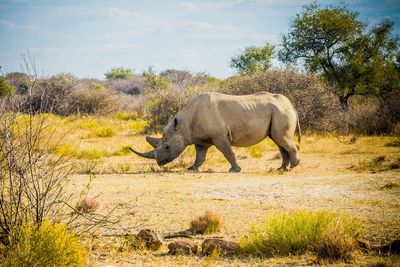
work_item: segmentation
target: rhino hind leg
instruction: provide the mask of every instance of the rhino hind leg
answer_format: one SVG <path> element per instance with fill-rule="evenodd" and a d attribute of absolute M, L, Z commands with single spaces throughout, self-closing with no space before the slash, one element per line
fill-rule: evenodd
<path fill-rule="evenodd" d="M 278 149 L 279 148 L 282 160 L 282 164 L 281 165 L 277 170 L 288 171 L 288 167 L 290 162 L 290 156 L 289 152 L 286 151 L 282 146 L 278 145 Z"/>
<path fill-rule="evenodd" d="M 208 150 L 210 146 L 207 146 L 195 145 L 196 157 L 194 164 L 190 167 L 187 169 L 194 171 L 198 171 L 198 168 L 204 163 L 206 156 Z"/>
<path fill-rule="evenodd" d="M 231 167 L 229 170 L 229 172 L 233 172 L 237 173 L 241 171 L 241 169 L 238 165 L 236 161 L 236 159 L 230 143 L 228 140 L 213 140 L 213 143 L 217 149 L 221 152 L 231 165 Z"/>
<path fill-rule="evenodd" d="M 298 150 L 296 145 L 292 138 L 282 137 L 278 137 L 277 136 L 273 137 L 273 139 L 277 144 L 278 146 L 283 148 L 289 155 L 290 159 L 289 160 L 290 164 L 290 168 L 292 168 L 296 167 L 299 163 L 300 161 L 298 157 L 297 156 Z"/>

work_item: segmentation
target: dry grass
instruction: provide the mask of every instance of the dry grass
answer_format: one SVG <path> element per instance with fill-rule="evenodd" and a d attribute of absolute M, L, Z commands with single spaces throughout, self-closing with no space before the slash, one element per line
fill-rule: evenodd
<path fill-rule="evenodd" d="M 85 213 L 93 213 L 97 211 L 99 209 L 100 205 L 100 201 L 95 197 L 86 197 L 80 201 L 77 205 L 76 209 L 80 212 Z"/>
<path fill-rule="evenodd" d="M 196 234 L 206 234 L 219 233 L 221 229 L 222 225 L 221 216 L 218 214 L 214 213 L 210 211 L 206 211 L 204 215 L 200 216 L 197 218 L 192 220 L 190 224 L 190 231 Z"/>
<path fill-rule="evenodd" d="M 229 165 L 214 147 L 210 148 L 206 161 L 197 174 L 185 170 L 194 162 L 194 147 L 189 148 L 181 160 L 170 164 L 164 169 L 159 167 L 154 161 L 140 158 L 126 151 L 126 146 L 131 146 L 140 151 L 148 151 L 152 147 L 145 142 L 145 136 L 140 134 L 143 122 L 126 114 L 119 117 L 51 117 L 54 123 L 61 126 L 56 134 L 67 134 L 64 143 L 57 145 L 60 153 L 81 153 L 81 151 L 99 151 L 101 156 L 88 156 L 77 158 L 77 175 L 73 177 L 74 191 L 85 186 L 90 174 L 97 173 L 91 185 L 91 194 L 100 195 L 104 206 L 118 205 L 132 199 L 137 199 L 134 205 L 123 206 L 117 213 L 126 217 L 125 226 L 133 225 L 138 218 L 145 220 L 145 226 L 166 233 L 186 229 L 187 225 L 198 211 L 211 210 L 225 219 L 219 235 L 238 241 L 239 237 L 248 234 L 248 227 L 269 215 L 291 209 L 331 209 L 337 212 L 349 212 L 361 221 L 368 240 L 375 244 L 395 238 L 400 225 L 400 204 L 398 196 L 400 187 L 392 186 L 386 189 L 385 184 L 398 184 L 400 176 L 399 169 L 388 169 L 383 172 L 372 173 L 368 170 L 357 170 L 349 167 L 359 166 L 360 162 L 369 162 L 380 156 L 385 156 L 384 166 L 394 162 L 400 153 L 400 147 L 384 145 L 394 141 L 396 137 L 372 137 L 358 136 L 356 142 L 342 142 L 334 134 L 326 135 L 303 135 L 300 147 L 301 164 L 290 172 L 282 173 L 275 171 L 281 164 L 279 157 L 274 157 L 279 151 L 271 141 L 267 140 L 256 146 L 255 151 L 262 156 L 254 158 L 246 148 L 234 148 L 239 164 L 242 168 L 241 174 L 228 174 Z M 98 249 L 92 252 L 91 265 L 125 265 L 128 261 L 140 265 L 156 266 L 161 265 L 175 265 L 198 266 L 211 265 L 224 266 L 317 265 L 318 255 L 282 256 L 271 258 L 220 258 L 210 259 L 185 256 L 166 256 L 167 248 L 163 246 L 159 252 L 152 252 L 137 250 L 118 252 L 117 242 L 112 239 L 104 238 L 94 241 Z M 103 126 L 113 127 L 115 136 L 104 138 L 95 137 L 85 138 L 90 133 Z M 357 265 L 365 265 L 379 261 L 379 257 L 358 255 L 351 262 Z M 390 256 L 388 262 L 393 262 Z"/>

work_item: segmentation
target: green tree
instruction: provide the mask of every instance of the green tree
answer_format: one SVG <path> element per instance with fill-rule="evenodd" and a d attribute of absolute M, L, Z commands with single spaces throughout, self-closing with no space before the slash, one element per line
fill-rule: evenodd
<path fill-rule="evenodd" d="M 0 77 L 0 97 L 4 96 L 11 95 L 15 94 L 16 90 L 15 87 L 14 87 L 9 83 L 5 77 L 1 76 Z"/>
<path fill-rule="evenodd" d="M 132 69 L 121 67 L 117 67 L 119 68 L 113 68 L 108 72 L 105 73 L 105 75 L 108 80 L 119 79 L 128 79 L 128 78 L 133 76 L 133 72 Z"/>
<path fill-rule="evenodd" d="M 232 68 L 236 69 L 239 74 L 253 74 L 262 71 L 264 71 L 271 67 L 271 61 L 274 56 L 274 52 L 275 46 L 268 43 L 261 47 L 252 46 L 244 48 L 246 49 L 242 53 L 232 58 L 230 65 Z"/>
<path fill-rule="evenodd" d="M 323 8 L 314 3 L 304 7 L 303 12 L 297 15 L 291 24 L 288 35 L 283 36 L 282 47 L 278 55 L 280 60 L 287 63 L 293 63 L 301 60 L 308 71 L 315 73 L 321 73 L 328 83 L 334 87 L 344 109 L 348 109 L 348 99 L 355 94 L 380 96 L 398 87 L 400 77 L 398 63 L 399 54 L 398 47 L 398 38 L 391 35 L 393 28 L 393 23 L 385 18 L 375 26 L 369 27 L 367 23 L 361 22 L 358 18 L 358 13 L 347 9 L 346 6 Z"/>

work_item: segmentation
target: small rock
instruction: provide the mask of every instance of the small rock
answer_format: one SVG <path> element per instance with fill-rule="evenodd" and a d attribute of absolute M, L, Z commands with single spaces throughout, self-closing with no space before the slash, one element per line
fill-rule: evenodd
<path fill-rule="evenodd" d="M 210 254 L 217 249 L 219 249 L 219 253 L 224 256 L 238 254 L 240 250 L 239 245 L 238 243 L 232 241 L 228 241 L 220 239 L 215 238 L 211 238 L 203 241 L 202 245 L 202 249 L 203 255 L 208 255 Z"/>
<path fill-rule="evenodd" d="M 176 241 L 169 243 L 168 247 L 169 251 L 170 254 L 174 255 L 181 254 L 192 255 L 197 253 L 198 249 L 198 245 L 195 243 L 191 241 L 187 241 L 179 240 L 180 241 Z"/>
<path fill-rule="evenodd" d="M 158 250 L 161 246 L 163 243 L 162 236 L 161 238 L 160 234 L 155 231 L 151 229 L 142 229 L 137 235 L 138 237 L 145 241 L 146 245 L 147 248 L 153 250 Z"/>

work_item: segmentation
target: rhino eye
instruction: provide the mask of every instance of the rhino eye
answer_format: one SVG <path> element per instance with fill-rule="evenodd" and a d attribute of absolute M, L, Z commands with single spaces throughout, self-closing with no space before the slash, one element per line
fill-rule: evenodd
<path fill-rule="evenodd" d="M 170 148 L 167 144 L 165 147 L 166 150 L 170 149 Z"/>

